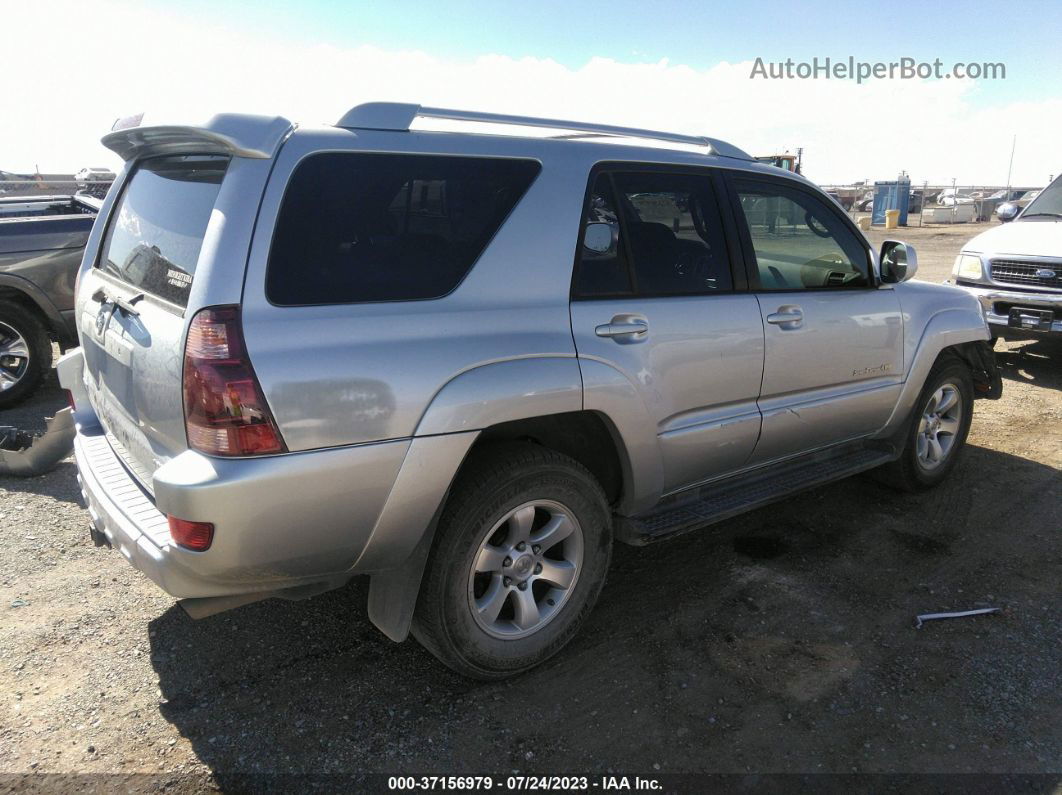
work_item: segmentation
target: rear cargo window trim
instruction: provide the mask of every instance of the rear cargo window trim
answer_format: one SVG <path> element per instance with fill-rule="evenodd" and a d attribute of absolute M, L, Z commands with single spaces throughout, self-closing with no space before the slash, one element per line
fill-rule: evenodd
<path fill-rule="evenodd" d="M 522 204 L 541 176 L 544 162 L 538 157 L 501 154 L 457 153 L 414 150 L 321 148 L 304 153 L 285 171 L 283 192 L 266 222 L 272 223 L 265 255 L 265 265 L 261 282 L 262 294 L 268 306 L 280 309 L 293 309 L 323 307 L 424 303 L 442 300 L 450 296 L 460 288 L 492 246 L 497 236 L 506 226 L 512 216 Z M 269 272 L 279 219 L 294 175 L 307 160 L 324 154 L 349 155 L 367 155 L 425 157 L 472 160 L 494 160 L 531 163 L 537 166 L 537 170 L 523 191 L 486 241 L 482 249 L 453 287 L 445 293 L 432 297 L 302 303 L 277 303 L 270 297 L 268 288 Z M 275 169 L 271 172 L 270 180 L 274 179 L 277 173 Z M 260 209 L 256 224 L 263 220 Z"/>
<path fill-rule="evenodd" d="M 157 295 L 110 272 L 102 267 L 102 260 L 112 227 L 116 220 L 126 194 L 143 163 L 158 159 L 180 157 L 223 157 L 232 160 L 232 152 L 220 151 L 212 151 L 156 154 L 141 158 L 136 160 L 121 179 L 121 183 L 107 214 L 93 258 L 92 269 L 97 276 L 104 277 L 113 284 L 128 290 L 134 295 L 139 293 L 161 307 L 184 317 L 187 309 L 179 304 Z"/>

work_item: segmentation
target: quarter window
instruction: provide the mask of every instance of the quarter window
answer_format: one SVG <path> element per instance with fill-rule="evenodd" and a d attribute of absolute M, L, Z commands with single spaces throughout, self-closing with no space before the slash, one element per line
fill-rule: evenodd
<path fill-rule="evenodd" d="M 757 287 L 764 290 L 838 289 L 870 286 L 868 252 L 839 216 L 818 199 L 802 191 L 765 182 L 737 180 L 735 187 L 755 256 Z"/>
<path fill-rule="evenodd" d="M 438 298 L 452 291 L 471 268 L 541 169 L 536 161 L 444 156 L 350 153 L 318 153 L 301 162 L 290 179 L 275 228 L 266 277 L 266 295 L 272 303 L 283 306 L 408 300 Z"/>

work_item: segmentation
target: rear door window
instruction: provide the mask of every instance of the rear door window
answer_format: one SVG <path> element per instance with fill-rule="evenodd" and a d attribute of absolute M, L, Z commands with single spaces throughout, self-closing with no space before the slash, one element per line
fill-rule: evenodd
<path fill-rule="evenodd" d="M 182 307 L 186 306 L 204 236 L 230 159 L 220 156 L 167 156 L 147 159 L 139 163 L 124 189 L 111 217 L 98 264 L 100 269 L 134 286 Z"/>
<path fill-rule="evenodd" d="M 690 175 L 647 172 L 614 175 L 629 251 L 633 261 L 637 291 L 643 295 L 695 295 L 732 290 L 732 282 L 721 222 L 710 179 L 707 175 Z"/>
<path fill-rule="evenodd" d="M 614 295 L 626 295 L 632 293 L 632 281 L 625 245 L 621 245 L 618 205 L 615 199 L 611 177 L 608 173 L 600 173 L 595 179 L 586 207 L 586 215 L 584 219 L 584 244 L 581 249 L 576 278 L 575 291 L 577 297 L 604 297 Z M 607 231 L 610 238 L 606 246 L 604 242 L 595 249 L 588 247 L 585 239 L 592 224 L 602 234 Z"/>
<path fill-rule="evenodd" d="M 438 298 L 452 291 L 468 272 L 541 169 L 537 161 L 447 156 L 353 153 L 314 154 L 300 163 L 287 186 L 274 232 L 266 279 L 266 294 L 272 304 L 286 306 L 411 300 Z"/>
<path fill-rule="evenodd" d="M 595 178 L 587 201 L 582 242 L 573 292 L 575 298 L 600 298 L 631 293 L 647 297 L 701 295 L 732 291 L 733 283 L 720 214 L 709 175 L 642 171 L 632 172 L 601 172 Z"/>

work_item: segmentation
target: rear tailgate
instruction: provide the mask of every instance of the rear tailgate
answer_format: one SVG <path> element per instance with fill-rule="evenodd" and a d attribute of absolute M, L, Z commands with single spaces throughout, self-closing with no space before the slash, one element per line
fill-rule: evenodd
<path fill-rule="evenodd" d="M 95 265 L 83 274 L 78 296 L 79 330 L 84 351 L 88 396 L 114 449 L 137 478 L 150 491 L 154 471 L 187 448 L 182 401 L 182 355 L 187 316 L 186 307 L 206 231 L 230 158 L 212 155 L 169 155 L 140 160 L 126 181 L 110 215 Z"/>

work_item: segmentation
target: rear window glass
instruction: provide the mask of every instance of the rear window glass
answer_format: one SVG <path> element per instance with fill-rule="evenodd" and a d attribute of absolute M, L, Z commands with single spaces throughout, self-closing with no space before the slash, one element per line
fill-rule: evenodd
<path fill-rule="evenodd" d="M 297 167 L 287 187 L 275 229 L 266 278 L 267 298 L 276 305 L 302 305 L 430 299 L 448 294 L 463 279 L 541 168 L 535 161 L 445 156 L 348 153 L 323 153 L 309 157 Z"/>
<path fill-rule="evenodd" d="M 99 261 L 99 268 L 135 286 L 182 307 L 186 305 L 205 232 L 229 161 L 228 157 L 210 156 L 168 156 L 144 160 L 138 164 L 113 211 Z"/>

